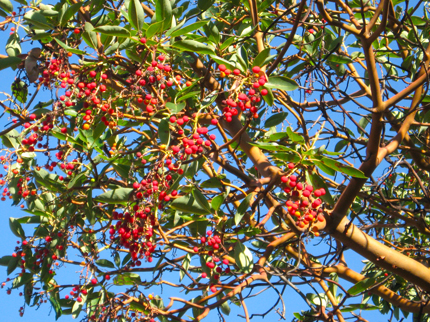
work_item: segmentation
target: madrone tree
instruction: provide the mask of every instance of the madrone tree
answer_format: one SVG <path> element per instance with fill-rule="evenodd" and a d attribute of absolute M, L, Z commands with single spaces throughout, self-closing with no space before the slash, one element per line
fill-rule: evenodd
<path fill-rule="evenodd" d="M 57 319 L 68 314 L 85 321 L 198 321 L 206 318 L 230 321 L 268 315 L 295 321 L 366 321 L 360 316 L 364 310 L 377 310 L 391 321 L 412 315 L 415 321 L 430 321 L 429 214 L 430 128 L 429 95 L 430 24 L 427 1 L 379 0 L 330 1 L 232 0 L 124 0 L 64 0 L 48 4 L 41 0 L 0 0 L 5 55 L 0 56 L 1 74 L 15 72 L 15 79 L 3 78 L 2 108 L 1 201 L 23 208 L 22 218 L 10 218 L 10 228 L 20 243 L 0 260 L 10 277 L 1 285 L 5 293 L 22 292 L 21 317 L 33 307 L 51 303 Z M 253 295 L 273 299 L 255 307 L 247 306 L 247 299 Z M 286 305 L 299 302 L 308 309 L 286 315 Z M 239 317 L 227 317 L 231 305 L 240 306 Z M 352 253 L 366 264 L 348 262 L 345 255 Z M 167 295 L 157 291 L 160 285 L 174 290 Z M 68 269 L 77 273 L 60 277 L 62 271 Z"/>

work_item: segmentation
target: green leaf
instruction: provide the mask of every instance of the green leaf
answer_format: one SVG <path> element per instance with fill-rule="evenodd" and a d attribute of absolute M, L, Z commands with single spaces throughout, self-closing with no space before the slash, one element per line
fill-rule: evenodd
<path fill-rule="evenodd" d="M 54 292 L 53 294 L 51 291 L 49 298 L 50 301 L 53 308 L 54 308 L 55 314 L 55 319 L 58 320 L 58 319 L 62 314 L 62 310 L 60 304 L 58 292 Z"/>
<path fill-rule="evenodd" d="M 180 281 L 182 281 L 182 280 L 185 275 L 185 271 L 188 271 L 190 265 L 191 259 L 191 255 L 188 253 L 185 257 L 182 263 L 182 269 L 179 271 L 180 275 Z"/>
<path fill-rule="evenodd" d="M 191 213 L 201 215 L 205 215 L 210 213 L 210 211 L 208 211 L 204 208 L 194 199 L 192 195 L 188 194 L 175 199 L 170 205 L 170 207 L 176 210 L 182 211 L 184 213 Z"/>
<path fill-rule="evenodd" d="M 7 255 L 0 258 L 0 265 L 3 266 L 8 266 L 10 261 L 15 257 Z"/>
<path fill-rule="evenodd" d="M 335 170 L 345 174 L 356 178 L 367 179 L 367 178 L 362 171 L 353 167 L 349 166 L 346 165 L 335 160 L 329 158 L 323 157 L 321 160 L 322 164 L 323 163 L 327 166 Z"/>
<path fill-rule="evenodd" d="M 246 212 L 246 211 L 250 205 L 250 202 L 252 198 L 253 194 L 251 193 L 246 196 L 246 197 L 241 203 L 237 209 L 234 219 L 235 225 L 238 225 L 241 221 Z"/>
<path fill-rule="evenodd" d="M 104 259 L 100 259 L 95 262 L 95 263 L 100 266 L 110 268 L 115 268 L 115 266 L 111 261 Z"/>
<path fill-rule="evenodd" d="M 119 189 L 110 190 L 94 198 L 94 200 L 98 201 L 99 202 L 113 204 L 121 203 L 125 203 L 129 201 L 130 195 L 133 190 L 133 188 L 117 188 Z"/>
<path fill-rule="evenodd" d="M 373 285 L 375 284 L 375 278 L 366 278 L 357 283 L 349 289 L 346 291 L 351 295 L 355 295 L 359 294 L 363 292 Z"/>
<path fill-rule="evenodd" d="M 0 70 L 2 70 L 11 67 L 16 67 L 18 64 L 22 62 L 22 59 L 17 57 L 6 57 L 8 58 L 4 58 L 0 59 Z"/>
<path fill-rule="evenodd" d="M 206 198 L 201 191 L 196 188 L 192 190 L 192 193 L 194 198 L 201 207 L 205 210 L 210 213 L 211 212 L 211 208 Z"/>
<path fill-rule="evenodd" d="M 80 55 L 85 55 L 86 53 L 86 52 L 69 46 L 63 42 L 56 38 L 54 38 L 57 43 L 68 52 L 74 53 Z"/>
<path fill-rule="evenodd" d="M 129 17 L 133 26 L 139 31 L 142 30 L 143 24 L 144 24 L 145 14 L 142 6 L 139 0 L 130 0 L 128 11 Z"/>
<path fill-rule="evenodd" d="M 7 275 L 10 275 L 17 267 L 19 262 L 19 258 L 17 257 L 11 257 L 13 258 L 9 261 L 7 269 Z"/>
<path fill-rule="evenodd" d="M 286 132 L 291 140 L 297 143 L 304 143 L 304 141 L 303 136 L 296 133 L 292 131 L 291 127 L 288 127 L 286 130 Z"/>
<path fill-rule="evenodd" d="M 327 58 L 327 60 L 335 63 L 342 64 L 348 64 L 353 62 L 354 61 L 350 58 L 346 56 L 341 56 L 334 54 L 330 54 Z"/>
<path fill-rule="evenodd" d="M 274 104 L 274 96 L 272 91 L 269 87 L 265 86 L 262 86 L 262 88 L 266 89 L 268 91 L 267 95 L 263 96 L 263 100 L 267 103 L 268 106 L 273 106 Z"/>
<path fill-rule="evenodd" d="M 11 13 L 13 10 L 13 6 L 10 0 L 0 0 L 0 8 L 9 13 Z"/>
<path fill-rule="evenodd" d="M 282 113 L 277 113 L 268 118 L 265 123 L 264 127 L 271 128 L 269 127 L 277 126 L 277 125 L 282 123 L 288 115 L 288 113 L 286 112 L 280 112 Z"/>
<path fill-rule="evenodd" d="M 212 60 L 213 60 L 220 65 L 223 64 L 228 68 L 228 69 L 233 70 L 236 68 L 236 63 L 217 56 L 215 55 L 211 55 Z"/>
<path fill-rule="evenodd" d="M 297 83 L 293 80 L 289 78 L 282 76 L 272 76 L 270 77 L 269 77 L 268 81 L 265 85 L 266 87 L 288 91 L 292 91 L 297 89 L 298 87 Z"/>
<path fill-rule="evenodd" d="M 163 26 L 164 21 L 159 21 L 161 22 L 156 22 L 150 25 L 146 31 L 146 36 L 149 40 L 150 39 L 155 35 L 161 31 Z"/>
<path fill-rule="evenodd" d="M 20 276 L 18 276 L 13 280 L 12 287 L 13 288 L 17 288 L 27 283 L 32 280 L 33 276 L 33 274 L 29 273 L 24 273 Z"/>
<path fill-rule="evenodd" d="M 5 49 L 6 49 L 6 53 L 11 57 L 12 56 L 16 56 L 20 54 L 21 54 L 21 49 L 20 40 L 18 34 L 19 33 L 12 33 L 8 39 Z"/>
<path fill-rule="evenodd" d="M 253 62 L 253 65 L 251 66 L 255 66 L 262 67 L 264 62 L 269 55 L 270 53 L 270 48 L 266 48 L 256 56 Z"/>
<path fill-rule="evenodd" d="M 320 197 L 323 201 L 332 206 L 334 205 L 334 201 L 329 190 L 327 186 L 321 177 L 315 173 L 309 173 L 309 171 L 306 171 L 306 175 L 307 181 L 311 183 L 314 188 L 315 189 L 324 188 L 326 192 L 326 194 Z"/>
<path fill-rule="evenodd" d="M 116 276 L 113 281 L 115 285 L 132 285 L 136 284 L 139 285 L 142 283 L 141 279 L 139 275 L 135 273 L 123 273 L 121 274 Z"/>
<path fill-rule="evenodd" d="M 87 296 L 86 296 L 81 293 L 80 292 L 80 296 L 82 300 L 81 302 L 75 301 L 75 302 L 72 308 L 72 315 L 73 319 L 76 319 L 79 315 L 86 301 Z"/>
<path fill-rule="evenodd" d="M 175 32 L 172 32 L 170 36 L 173 37 L 177 37 L 188 33 L 198 29 L 207 24 L 211 20 L 201 20 L 189 25 L 174 31 Z"/>
<path fill-rule="evenodd" d="M 203 54 L 214 55 L 214 52 L 206 45 L 200 42 L 193 40 L 184 40 L 176 42 L 172 46 L 179 49 L 182 51 L 188 51 Z"/>
<path fill-rule="evenodd" d="M 125 28 L 118 26 L 104 25 L 106 26 L 100 26 L 94 29 L 94 32 L 99 32 L 105 35 L 111 36 L 122 37 L 130 37 L 130 32 Z"/>
<path fill-rule="evenodd" d="M 60 17 L 60 22 L 59 22 L 61 26 L 65 26 L 79 10 L 82 6 L 82 3 L 79 2 L 69 6 L 66 4 L 63 5 L 68 7 Z"/>
<path fill-rule="evenodd" d="M 25 82 L 23 81 L 17 80 L 12 83 L 11 89 L 14 96 L 18 101 L 22 103 L 26 103 L 27 102 L 28 92 L 28 88 Z"/>
<path fill-rule="evenodd" d="M 162 119 L 159 124 L 158 130 L 158 134 L 160 141 L 161 144 L 166 144 L 164 145 L 169 146 L 170 140 L 170 134 L 169 121 L 166 119 Z"/>
<path fill-rule="evenodd" d="M 42 13 L 35 11 L 29 11 L 24 15 L 24 19 L 31 24 L 32 24 L 35 29 L 41 29 L 45 30 L 54 29 L 53 25 L 49 24 L 45 17 Z"/>
<path fill-rule="evenodd" d="M 270 151 L 288 151 L 297 153 L 294 150 L 285 146 L 277 144 L 278 143 L 268 142 L 255 142 L 253 143 L 248 143 L 251 145 L 259 147 L 261 149 L 267 150 Z"/>
<path fill-rule="evenodd" d="M 155 13 L 156 21 L 158 22 L 162 22 L 164 23 L 163 27 L 163 31 L 168 29 L 171 25 L 172 21 L 172 6 L 170 0 L 156 0 L 156 8 Z"/>
<path fill-rule="evenodd" d="M 231 310 L 231 309 L 227 301 L 223 302 L 225 303 L 222 303 L 220 307 L 222 312 L 228 316 L 230 314 Z"/>
<path fill-rule="evenodd" d="M 84 40 L 91 48 L 96 49 L 97 49 L 98 42 L 97 39 L 97 35 L 95 31 L 94 33 L 94 29 L 95 29 L 91 23 L 87 22 L 85 22 L 84 28 L 85 32 L 82 35 L 82 36 Z"/>
<path fill-rule="evenodd" d="M 249 249 L 238 240 L 237 239 L 234 249 L 234 256 L 236 263 L 239 268 L 240 271 L 245 273 L 249 273 L 252 271 L 253 267 L 253 258 L 252 254 Z"/>
<path fill-rule="evenodd" d="M 197 5 L 200 10 L 205 11 L 208 9 L 214 4 L 215 0 L 198 0 L 198 1 Z"/>
<path fill-rule="evenodd" d="M 170 110 L 172 114 L 176 114 L 182 111 L 186 106 L 186 104 L 184 103 L 178 103 L 176 104 L 171 102 L 167 102 L 165 106 Z"/>
<path fill-rule="evenodd" d="M 362 130 L 363 128 L 364 130 L 369 123 L 369 121 L 368 117 L 362 117 L 358 123 L 361 126 Z M 364 133 L 359 127 L 358 130 L 360 134 L 364 134 Z"/>
<path fill-rule="evenodd" d="M 18 219 L 11 217 L 9 219 L 9 225 L 11 230 L 14 235 L 23 239 L 25 239 L 25 233 L 21 225 L 18 220 Z"/>

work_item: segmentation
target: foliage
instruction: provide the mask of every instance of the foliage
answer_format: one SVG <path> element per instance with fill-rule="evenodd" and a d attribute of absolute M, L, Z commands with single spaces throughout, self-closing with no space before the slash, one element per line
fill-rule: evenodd
<path fill-rule="evenodd" d="M 0 64 L 3 74 L 15 70 L 16 76 L 0 101 L 5 122 L 11 121 L 0 131 L 3 195 L 1 200 L 22 208 L 27 215 L 9 220 L 11 232 L 21 241 L 13 253 L 0 259 L 11 279 L 1 285 L 10 293 L 20 288 L 25 298 L 20 314 L 29 306 L 38 306 L 49 300 L 57 319 L 66 314 L 87 321 L 201 321 L 214 309 L 228 317 L 234 304 L 241 308 L 247 321 L 256 315 L 274 314 L 296 321 L 340 321 L 361 316 L 365 310 L 376 310 L 399 320 L 412 312 L 416 321 L 430 321 L 428 258 L 429 228 L 429 115 L 428 110 L 429 24 L 427 2 L 412 5 L 404 1 L 291 1 L 269 0 L 230 1 L 134 0 L 120 1 L 64 0 L 54 3 L 0 0 L 1 29 L 10 32 Z M 274 291 L 279 300 L 262 308 L 246 307 L 247 299 L 261 291 Z M 290 287 L 308 309 L 287 316 L 283 295 Z M 159 284 L 175 289 L 178 296 L 168 297 L 153 292 Z M 64 265 L 80 267 L 80 274 L 59 278 Z M 365 260 L 365 267 L 346 261 L 345 252 Z"/>

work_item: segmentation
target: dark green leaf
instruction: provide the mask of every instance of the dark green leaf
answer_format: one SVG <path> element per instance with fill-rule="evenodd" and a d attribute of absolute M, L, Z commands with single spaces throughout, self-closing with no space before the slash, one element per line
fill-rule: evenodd
<path fill-rule="evenodd" d="M 353 177 L 365 179 L 367 179 L 367 178 L 362 171 L 353 167 L 349 166 L 346 165 L 335 160 L 329 158 L 323 157 L 321 160 L 322 164 L 323 163 L 327 166 L 335 170 Z"/>
<path fill-rule="evenodd" d="M 40 29 L 47 30 L 55 28 L 50 24 L 48 22 L 43 14 L 39 12 L 35 11 L 29 11 L 31 12 L 27 12 L 24 16 L 24 19 L 31 23 L 35 29 Z"/>
<path fill-rule="evenodd" d="M 291 140 L 297 143 L 304 143 L 304 141 L 303 136 L 296 133 L 292 131 L 291 127 L 288 127 L 286 130 L 286 132 Z"/>
<path fill-rule="evenodd" d="M 170 37 L 177 37 L 188 33 L 198 29 L 207 24 L 211 20 L 202 20 L 186 26 L 175 31 L 171 33 Z"/>
<path fill-rule="evenodd" d="M 268 118 L 265 123 L 264 127 L 271 128 L 269 127 L 277 126 L 277 125 L 282 123 L 288 115 L 288 113 L 286 112 L 280 112 L 282 113 L 277 113 Z"/>
<path fill-rule="evenodd" d="M 192 195 L 188 194 L 175 199 L 171 204 L 170 207 L 177 210 L 181 211 L 185 213 L 190 213 L 202 215 L 205 215 L 210 213 L 210 211 L 208 211 L 204 208 L 194 199 Z"/>
<path fill-rule="evenodd" d="M 321 177 L 315 173 L 309 173 L 307 170 L 306 175 L 307 181 L 311 183 L 314 188 L 315 189 L 324 188 L 326 192 L 326 194 L 320 197 L 323 201 L 332 206 L 334 205 L 334 201 L 329 190 L 327 186 Z"/>
<path fill-rule="evenodd" d="M 292 91 L 297 89 L 298 87 L 297 83 L 293 80 L 289 78 L 282 76 L 271 76 L 268 81 L 265 85 L 266 87 L 283 90 L 288 91 Z"/>
<path fill-rule="evenodd" d="M 52 306 L 53 307 L 55 312 L 55 317 L 57 321 L 62 314 L 62 310 L 59 301 L 59 297 L 58 292 L 54 292 L 53 294 L 51 291 L 49 298 L 50 301 Z"/>
<path fill-rule="evenodd" d="M 28 92 L 28 88 L 25 82 L 23 81 L 18 80 L 14 82 L 13 81 L 11 88 L 12 92 L 14 96 L 18 101 L 22 103 L 26 103 L 27 102 Z"/>
<path fill-rule="evenodd" d="M 262 67 L 264 62 L 269 55 L 270 53 L 270 48 L 266 48 L 256 56 L 253 62 L 253 66 L 255 66 Z"/>
<path fill-rule="evenodd" d="M 197 202 L 205 211 L 210 213 L 211 212 L 211 208 L 206 198 L 201 191 L 196 188 L 195 187 L 192 192 L 194 198 Z"/>
<path fill-rule="evenodd" d="M 113 204 L 120 203 L 124 203 L 128 201 L 130 197 L 130 193 L 134 190 L 131 188 L 120 188 L 112 190 L 111 190 L 104 193 L 94 198 L 95 200 L 99 202 Z"/>
<path fill-rule="evenodd" d="M 13 279 L 12 288 L 17 288 L 29 282 L 33 278 L 33 274 L 29 273 L 24 273 L 20 276 L 17 276 L 14 280 Z"/>
<path fill-rule="evenodd" d="M 85 55 L 86 53 L 86 52 L 69 46 L 58 39 L 56 38 L 54 38 L 57 43 L 68 52 L 74 53 L 80 55 Z"/>
<path fill-rule="evenodd" d="M 6 57 L 8 58 L 4 58 L 0 59 L 0 70 L 2 70 L 11 67 L 16 67 L 18 64 L 22 62 L 22 59 L 17 57 Z"/>
<path fill-rule="evenodd" d="M 214 55 L 214 53 L 206 44 L 193 40 L 184 40 L 176 42 L 172 46 L 179 49 L 182 51 L 188 51 L 203 54 Z"/>
<path fill-rule="evenodd" d="M 21 49 L 20 40 L 18 34 L 19 33 L 12 33 L 9 38 L 8 40 L 5 48 L 8 55 L 9 56 L 16 56 L 20 54 L 21 54 Z"/>
<path fill-rule="evenodd" d="M 246 196 L 246 197 L 241 203 L 237 209 L 234 219 L 235 225 L 238 225 L 241 221 L 246 212 L 246 211 L 250 205 L 250 202 L 252 198 L 253 194 L 251 193 Z"/>
<path fill-rule="evenodd" d="M 213 5 L 215 1 L 213 0 L 198 0 L 198 1 L 197 5 L 200 10 L 205 11 L 208 9 Z"/>
<path fill-rule="evenodd" d="M 110 261 L 105 259 L 101 259 L 96 261 L 96 264 L 103 267 L 111 268 L 115 268 L 115 265 Z"/>
<path fill-rule="evenodd" d="M 18 220 L 18 219 L 10 217 L 9 220 L 9 225 L 11 230 L 13 234 L 20 238 L 25 239 L 25 233 L 21 225 Z"/>
<path fill-rule="evenodd" d="M 375 284 L 375 279 L 373 278 L 366 278 L 357 283 L 349 289 L 346 291 L 351 295 L 356 295 L 361 293 L 365 291 L 370 287 Z"/>
<path fill-rule="evenodd" d="M 6 256 L 1 257 L 0 260 L 0 265 L 3 266 L 8 266 L 9 263 L 12 259 L 13 261 L 13 256 L 6 255 Z"/>
<path fill-rule="evenodd" d="M 158 130 L 158 134 L 160 141 L 161 144 L 166 144 L 164 145 L 169 146 L 170 140 L 170 134 L 169 121 L 166 119 L 162 119 L 159 124 Z"/>
<path fill-rule="evenodd" d="M 130 32 L 125 28 L 118 26 L 113 26 L 108 25 L 104 26 L 100 26 L 94 29 L 94 32 L 99 32 L 105 35 L 111 36 L 122 37 L 128 37 L 130 36 Z"/>
<path fill-rule="evenodd" d="M 161 31 L 163 26 L 164 21 L 159 21 L 161 22 L 156 22 L 150 25 L 148 29 L 146 31 L 146 36 L 149 40 L 150 39 L 155 35 Z"/>

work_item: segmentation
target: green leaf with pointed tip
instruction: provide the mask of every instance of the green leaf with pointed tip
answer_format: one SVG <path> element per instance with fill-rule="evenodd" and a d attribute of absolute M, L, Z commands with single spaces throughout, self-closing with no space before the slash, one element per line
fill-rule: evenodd
<path fill-rule="evenodd" d="M 139 0 L 130 0 L 128 11 L 129 15 L 130 21 L 135 28 L 139 31 L 142 30 L 143 24 L 144 24 L 145 14 L 142 6 Z"/>
<path fill-rule="evenodd" d="M 188 33 L 196 30 L 209 23 L 210 20 L 202 20 L 186 26 L 175 31 L 171 33 L 170 37 L 177 37 Z"/>
<path fill-rule="evenodd" d="M 280 112 L 282 113 L 277 113 L 268 118 L 265 123 L 264 127 L 269 128 L 275 126 L 282 123 L 288 115 L 288 113 L 286 112 Z"/>
<path fill-rule="evenodd" d="M 130 32 L 125 28 L 118 26 L 114 26 L 106 25 L 104 26 L 100 26 L 94 29 L 94 32 L 100 32 L 100 33 L 108 36 L 125 37 L 130 37 Z"/>
<path fill-rule="evenodd" d="M 191 213 L 201 215 L 205 215 L 210 213 L 210 211 L 208 211 L 204 208 L 196 201 L 192 195 L 188 194 L 175 199 L 170 205 L 170 207 L 179 211 L 181 211 L 184 213 Z"/>
<path fill-rule="evenodd" d="M 326 192 L 326 194 L 320 197 L 323 201 L 332 206 L 334 205 L 334 201 L 329 190 L 327 186 L 321 177 L 315 173 L 309 173 L 309 171 L 306 171 L 306 174 L 307 182 L 311 183 L 315 190 L 316 189 L 324 188 Z"/>
<path fill-rule="evenodd" d="M 117 188 L 119 189 L 110 190 L 94 198 L 96 201 L 104 203 L 114 204 L 121 203 L 125 203 L 129 200 L 130 196 L 130 194 L 133 190 L 133 188 Z"/>
<path fill-rule="evenodd" d="M 266 48 L 257 55 L 254 60 L 252 66 L 255 66 L 262 67 L 264 62 L 269 55 L 270 53 L 270 48 Z"/>
<path fill-rule="evenodd" d="M 181 50 L 182 51 L 188 51 L 197 53 L 201 54 L 214 55 L 214 53 L 206 44 L 193 40 L 182 40 L 174 43 L 173 46 L 174 47 Z"/>
<path fill-rule="evenodd" d="M 211 212 L 211 208 L 206 198 L 201 191 L 196 188 L 197 189 L 193 189 L 192 193 L 194 198 L 201 207 L 205 210 L 210 213 Z"/>
<path fill-rule="evenodd" d="M 365 291 L 370 287 L 375 284 L 375 278 L 366 278 L 357 283 L 349 289 L 346 291 L 351 295 L 356 295 Z"/>
<path fill-rule="evenodd" d="M 86 53 L 86 52 L 69 46 L 63 42 L 56 38 L 54 38 L 57 43 L 68 52 L 74 53 L 80 55 L 85 55 Z"/>
<path fill-rule="evenodd" d="M 62 314 L 62 310 L 60 304 L 58 292 L 51 292 L 49 298 L 50 301 L 53 308 L 54 308 L 55 314 L 55 319 L 58 320 L 58 319 Z"/>
<path fill-rule="evenodd" d="M 184 103 L 178 103 L 176 104 L 171 102 L 167 102 L 165 106 L 170 110 L 172 114 L 176 114 L 182 111 L 186 106 L 186 104 Z"/>
<path fill-rule="evenodd" d="M 111 261 L 104 259 L 99 259 L 101 260 L 97 260 L 95 263 L 100 266 L 110 268 L 115 268 L 115 266 Z"/>
<path fill-rule="evenodd" d="M 163 22 L 163 24 L 162 31 L 166 30 L 171 27 L 172 19 L 172 6 L 170 0 L 156 0 L 156 8 L 155 13 L 156 21 L 159 22 Z"/>
<path fill-rule="evenodd" d="M 225 65 L 228 69 L 233 70 L 237 67 L 236 66 L 235 62 L 231 62 L 223 58 L 219 57 L 215 55 L 211 55 L 212 60 L 213 60 L 220 65 L 222 64 Z"/>
<path fill-rule="evenodd" d="M 349 166 L 337 161 L 329 158 L 323 157 L 320 161 L 327 166 L 333 169 L 334 170 L 356 178 L 367 179 L 367 178 L 362 171 L 351 166 Z"/>
<path fill-rule="evenodd" d="M 298 88 L 298 84 L 293 80 L 284 76 L 273 76 L 269 77 L 268 81 L 265 85 L 266 87 L 288 91 L 292 91 L 297 89 Z"/>
<path fill-rule="evenodd" d="M 155 35 L 160 32 L 161 32 L 163 25 L 164 21 L 159 21 L 161 22 L 156 22 L 151 24 L 146 31 L 146 36 L 149 40 L 150 39 Z"/>
<path fill-rule="evenodd" d="M 246 212 L 246 211 L 250 205 L 250 200 L 252 199 L 253 193 L 249 194 L 246 197 L 241 203 L 237 209 L 234 219 L 235 225 L 238 225 L 241 221 Z"/>
<path fill-rule="evenodd" d="M 17 33 L 12 33 L 12 35 L 10 35 L 5 48 L 6 50 L 6 52 L 10 57 L 19 55 L 20 53 L 21 55 L 21 50 L 20 39 Z"/>
<path fill-rule="evenodd" d="M 18 57 L 6 57 L 8 58 L 4 58 L 0 59 L 0 70 L 2 70 L 11 67 L 15 67 L 22 62 L 22 59 Z"/>
<path fill-rule="evenodd" d="M 267 84 L 264 86 L 261 87 L 265 89 L 269 92 L 264 96 L 263 97 L 264 101 L 266 102 L 268 106 L 273 106 L 274 104 L 274 96 L 272 90 L 268 87 L 266 86 Z"/>
<path fill-rule="evenodd" d="M 33 274 L 29 273 L 24 273 L 20 276 L 17 276 L 14 280 L 13 279 L 12 288 L 17 288 L 29 282 L 33 278 Z"/>
<path fill-rule="evenodd" d="M 292 127 L 288 127 L 286 130 L 286 132 L 291 140 L 297 143 L 304 143 L 304 141 L 303 136 L 296 133 L 290 128 Z"/>
<path fill-rule="evenodd" d="M 160 141 L 161 144 L 166 144 L 164 145 L 169 146 L 170 140 L 170 134 L 169 121 L 166 119 L 162 119 L 159 124 L 158 130 L 158 134 Z"/>
<path fill-rule="evenodd" d="M 9 262 L 15 257 L 7 255 L 0 258 L 0 265 L 3 266 L 8 266 Z"/>
<path fill-rule="evenodd" d="M 64 4 L 64 6 L 68 6 L 63 13 L 60 18 L 60 22 L 59 22 L 61 26 L 65 26 L 79 10 L 82 6 L 82 3 L 79 2 L 69 6 L 66 4 Z"/>
<path fill-rule="evenodd" d="M 253 256 L 249 249 L 238 240 L 237 239 L 234 249 L 234 256 L 237 266 L 238 266 L 240 271 L 244 273 L 249 273 L 252 271 L 253 267 Z"/>
<path fill-rule="evenodd" d="M 18 220 L 18 219 L 11 217 L 9 219 L 9 225 L 11 230 L 14 235 L 23 239 L 25 238 L 25 233 L 21 225 Z"/>
<path fill-rule="evenodd" d="M 80 296 L 82 300 L 83 301 L 79 302 L 76 300 L 72 308 L 72 315 L 73 319 L 76 319 L 79 315 L 82 310 L 83 307 L 86 301 L 87 296 L 86 296 L 81 293 L 80 293 L 79 297 Z"/>

